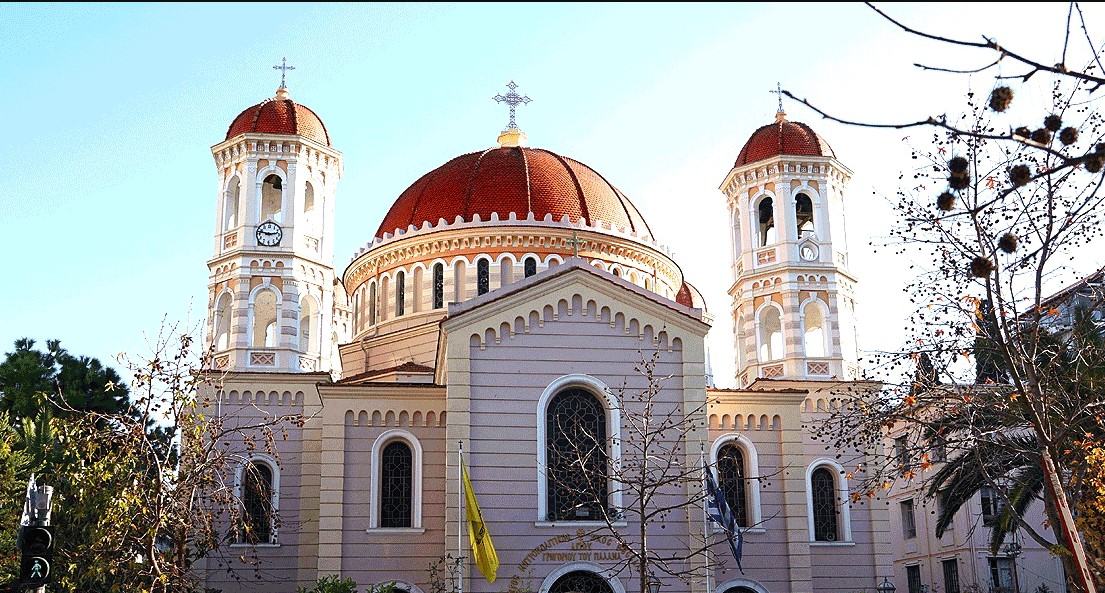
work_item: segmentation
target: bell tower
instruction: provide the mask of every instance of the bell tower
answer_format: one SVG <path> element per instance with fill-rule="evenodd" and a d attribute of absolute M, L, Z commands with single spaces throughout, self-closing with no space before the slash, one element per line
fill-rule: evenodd
<path fill-rule="evenodd" d="M 333 237 L 336 185 L 342 174 L 342 154 L 332 147 L 325 125 L 313 111 L 292 101 L 283 81 L 275 96 L 247 109 L 232 121 L 224 141 L 212 147 L 218 178 L 213 256 L 210 261 L 207 343 L 214 351 L 213 367 L 218 370 L 284 372 L 339 371 L 336 345 L 349 334 L 349 311 L 343 289 L 336 283 L 333 265 Z"/>
<path fill-rule="evenodd" d="M 730 289 L 736 356 L 736 385 L 746 388 L 759 379 L 777 379 L 823 381 L 856 379 L 860 376 L 855 330 L 854 278 L 849 271 L 843 207 L 850 170 L 837 160 L 830 146 L 806 124 L 788 121 L 780 105 L 776 121 L 753 132 L 719 189 L 726 195 L 729 210 L 734 284 Z"/>

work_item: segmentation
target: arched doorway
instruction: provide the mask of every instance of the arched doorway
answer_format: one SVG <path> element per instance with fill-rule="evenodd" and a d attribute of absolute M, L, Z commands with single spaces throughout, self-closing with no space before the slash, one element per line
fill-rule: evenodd
<path fill-rule="evenodd" d="M 613 590 L 604 578 L 593 572 L 582 570 L 576 570 L 560 576 L 549 589 L 549 593 L 614 593 Z"/>

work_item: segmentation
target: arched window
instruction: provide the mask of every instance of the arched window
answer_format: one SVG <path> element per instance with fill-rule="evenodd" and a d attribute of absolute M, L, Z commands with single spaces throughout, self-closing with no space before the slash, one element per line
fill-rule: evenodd
<path fill-rule="evenodd" d="M 810 479 L 810 494 L 812 502 L 812 512 L 813 534 L 815 541 L 836 541 L 840 540 L 837 506 L 837 489 L 833 473 L 828 467 L 818 467 L 812 473 Z"/>
<path fill-rule="evenodd" d="M 303 210 L 305 215 L 309 216 L 315 212 L 315 198 L 313 186 L 309 181 L 305 183 L 304 204 Z"/>
<path fill-rule="evenodd" d="M 273 469 L 266 463 L 258 460 L 251 460 L 242 467 L 240 481 L 240 498 L 242 506 L 241 522 L 242 526 L 241 543 L 275 543 L 275 489 Z"/>
<path fill-rule="evenodd" d="M 226 231 L 238 226 L 239 222 L 240 198 L 240 180 L 236 175 L 228 185 L 225 193 L 224 210 L 224 221 L 223 230 Z"/>
<path fill-rule="evenodd" d="M 773 201 L 771 197 L 765 197 L 759 203 L 757 209 L 757 215 L 759 235 L 759 245 L 764 246 L 773 244 L 777 242 L 777 237 L 774 218 Z"/>
<path fill-rule="evenodd" d="M 547 518 L 551 521 L 596 521 L 603 519 L 608 499 L 607 470 L 608 445 L 607 440 L 606 410 L 597 397 L 589 391 L 579 388 L 569 388 L 555 394 L 548 405 L 546 415 Z"/>
<path fill-rule="evenodd" d="M 230 331 L 231 325 L 232 303 L 233 299 L 230 293 L 224 293 L 219 298 L 216 305 L 215 318 L 214 337 L 215 351 L 222 351 L 230 348 Z"/>
<path fill-rule="evenodd" d="M 377 322 L 377 293 L 376 284 L 372 283 L 369 287 L 368 304 L 368 309 L 369 313 L 368 317 L 370 325 L 375 325 Z"/>
<path fill-rule="evenodd" d="M 575 570 L 561 576 L 549 589 L 549 593 L 614 593 L 606 578 L 593 572 L 582 570 Z"/>
<path fill-rule="evenodd" d="M 363 300 L 362 296 L 364 291 L 363 285 L 358 288 L 353 298 L 353 323 L 355 330 L 359 331 L 363 326 L 364 315 Z"/>
<path fill-rule="evenodd" d="M 441 263 L 436 263 L 433 268 L 433 309 L 439 309 L 444 307 L 444 265 Z"/>
<path fill-rule="evenodd" d="M 744 455 L 739 446 L 731 442 L 721 446 L 717 454 L 717 467 L 719 479 L 719 485 L 732 512 L 739 526 L 744 527 L 749 527 L 746 482 L 747 475 Z"/>
<path fill-rule="evenodd" d="M 396 275 L 395 293 L 395 312 L 397 317 L 402 316 L 405 312 L 405 273 L 402 271 L 398 271 Z"/>
<path fill-rule="evenodd" d="M 277 174 L 271 174 L 266 176 L 261 186 L 261 205 L 259 222 L 270 220 L 281 222 L 283 187 L 283 181 Z"/>
<path fill-rule="evenodd" d="M 477 263 L 477 294 L 480 295 L 486 294 L 489 290 L 489 259 L 480 259 Z"/>
<path fill-rule="evenodd" d="M 278 337 L 277 324 L 277 294 L 274 290 L 262 289 L 255 294 L 252 310 L 253 317 L 251 347 L 258 348 L 270 348 L 276 346 Z"/>
<path fill-rule="evenodd" d="M 768 306 L 761 311 L 759 319 L 759 357 L 761 362 L 765 362 L 779 359 L 783 357 L 784 349 L 781 314 L 776 307 Z"/>
<path fill-rule="evenodd" d="M 303 299 L 300 309 L 299 330 L 299 347 L 301 352 L 312 354 L 318 354 L 319 350 L 319 339 L 320 334 L 319 329 L 318 308 L 313 297 L 308 296 Z"/>
<path fill-rule="evenodd" d="M 413 457 L 411 449 L 407 443 L 397 440 L 386 445 L 381 453 L 380 462 L 380 486 L 379 493 L 380 527 L 412 527 L 413 489 L 414 476 Z"/>
<path fill-rule="evenodd" d="M 803 336 L 805 355 L 809 357 L 825 357 L 825 319 L 824 310 L 818 302 L 812 300 L 803 307 Z"/>
<path fill-rule="evenodd" d="M 796 198 L 795 207 L 797 235 L 800 238 L 814 233 L 813 208 L 812 201 L 808 195 L 804 194 L 798 194 Z"/>
<path fill-rule="evenodd" d="M 380 279 L 379 286 L 380 305 L 378 309 L 378 318 L 380 322 L 387 320 L 389 317 L 389 306 L 390 278 L 386 276 Z"/>
<path fill-rule="evenodd" d="M 524 261 L 524 277 L 529 277 L 535 275 L 537 272 L 537 262 L 536 258 L 532 257 L 527 257 Z"/>

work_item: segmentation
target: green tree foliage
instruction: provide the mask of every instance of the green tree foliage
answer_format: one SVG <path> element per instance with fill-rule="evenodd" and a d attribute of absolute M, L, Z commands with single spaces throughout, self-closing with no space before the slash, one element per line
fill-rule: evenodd
<path fill-rule="evenodd" d="M 129 395 L 127 387 L 115 370 L 104 366 L 98 359 L 73 355 L 61 347 L 59 340 L 47 340 L 45 350 L 35 349 L 35 340 L 23 338 L 15 341 L 14 348 L 0 365 L 0 411 L 8 412 L 16 421 L 33 416 L 45 403 L 44 399 L 60 397 L 63 410 L 54 410 L 57 414 L 67 416 L 78 411 L 88 411 L 102 413 L 118 413 L 129 409 Z"/>

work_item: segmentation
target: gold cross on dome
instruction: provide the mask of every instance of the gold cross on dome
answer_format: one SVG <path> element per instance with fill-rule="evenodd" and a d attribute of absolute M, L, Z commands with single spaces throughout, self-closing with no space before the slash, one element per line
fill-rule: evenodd
<path fill-rule="evenodd" d="M 507 86 L 510 91 L 505 95 L 497 94 L 493 99 L 498 103 L 506 102 L 509 106 L 509 120 L 508 129 L 518 129 L 515 118 L 517 105 L 522 104 L 527 104 L 532 100 L 527 96 L 518 95 L 514 90 L 519 87 L 512 79 Z"/>
<path fill-rule="evenodd" d="M 290 70 L 294 70 L 296 68 L 293 66 L 288 66 L 286 63 L 286 57 L 283 57 L 281 65 L 273 66 L 273 69 L 281 70 L 281 83 L 279 88 L 282 89 L 286 88 L 286 72 Z"/>

